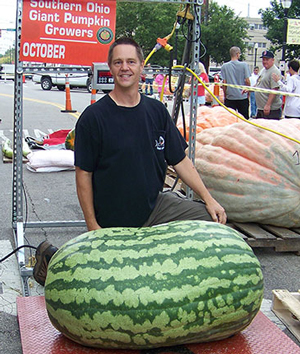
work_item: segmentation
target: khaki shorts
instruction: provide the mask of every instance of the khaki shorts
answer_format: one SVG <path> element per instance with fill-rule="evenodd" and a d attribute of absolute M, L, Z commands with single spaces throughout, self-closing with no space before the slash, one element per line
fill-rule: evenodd
<path fill-rule="evenodd" d="M 200 220 L 213 221 L 210 215 L 207 211 L 205 204 L 201 201 L 196 201 L 190 200 L 183 196 L 181 196 L 175 192 L 160 192 L 157 199 L 156 205 L 149 218 L 143 226 L 151 226 L 169 222 L 177 220 Z"/>

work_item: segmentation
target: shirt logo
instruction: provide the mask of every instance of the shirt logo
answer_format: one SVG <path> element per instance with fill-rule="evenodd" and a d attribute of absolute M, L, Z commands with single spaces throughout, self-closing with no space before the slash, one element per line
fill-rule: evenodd
<path fill-rule="evenodd" d="M 163 137 L 161 135 L 158 140 L 159 141 L 155 140 L 156 145 L 155 143 L 155 146 L 158 151 L 159 150 L 163 150 L 165 147 L 165 141 Z"/>

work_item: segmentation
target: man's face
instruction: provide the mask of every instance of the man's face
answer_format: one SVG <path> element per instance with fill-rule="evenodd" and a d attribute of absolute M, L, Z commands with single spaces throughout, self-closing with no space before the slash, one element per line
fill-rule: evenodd
<path fill-rule="evenodd" d="M 259 69 L 257 68 L 254 69 L 254 74 L 257 75 L 258 75 L 259 71 Z"/>
<path fill-rule="evenodd" d="M 140 61 L 137 55 L 136 49 L 133 45 L 122 44 L 116 46 L 113 51 L 112 60 L 110 66 L 110 70 L 114 78 L 115 85 L 124 88 L 135 86 L 133 85 L 138 86 L 141 74 L 145 63 Z"/>
<path fill-rule="evenodd" d="M 272 67 L 274 63 L 274 58 L 269 58 L 263 57 L 262 60 L 262 64 L 266 70 L 267 69 L 268 69 Z"/>

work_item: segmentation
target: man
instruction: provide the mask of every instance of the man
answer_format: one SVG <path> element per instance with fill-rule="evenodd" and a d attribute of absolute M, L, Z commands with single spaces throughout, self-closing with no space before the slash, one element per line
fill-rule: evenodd
<path fill-rule="evenodd" d="M 221 75 L 223 79 L 223 83 L 233 85 L 250 86 L 250 82 L 249 78 L 250 74 L 249 68 L 247 64 L 243 62 L 239 61 L 241 51 L 239 47 L 233 46 L 230 50 L 230 54 L 231 60 L 221 66 Z M 232 87 L 224 85 L 223 88 L 225 100 L 224 102 L 226 106 L 238 111 L 241 114 L 247 119 L 249 119 L 249 106 L 248 93 L 243 91 L 242 89 Z"/>
<path fill-rule="evenodd" d="M 88 230 L 95 230 L 104 227 L 122 226 L 133 227 L 150 226 L 176 220 L 198 219 L 226 223 L 226 212 L 207 190 L 194 166 L 185 153 L 187 145 L 172 121 L 168 111 L 162 103 L 139 93 L 139 79 L 144 67 L 143 53 L 140 47 L 132 38 L 120 38 L 111 45 L 108 56 L 108 63 L 115 82 L 114 90 L 89 107 L 83 112 L 76 125 L 75 140 L 75 159 L 77 192 Z M 202 198 L 203 202 L 193 201 L 183 198 L 172 192 L 162 193 L 167 163 L 173 166 L 180 178 Z M 45 240 L 38 248 L 36 253 L 37 263 L 34 270 L 34 277 L 41 285 L 45 281 L 48 261 L 57 249 Z"/>
<path fill-rule="evenodd" d="M 285 85 L 281 80 L 281 75 L 276 75 L 274 72 L 272 75 L 273 80 L 275 80 L 279 86 L 281 91 L 284 91 L 290 93 L 300 94 L 300 79 L 299 72 L 300 64 L 298 60 L 294 59 L 288 63 L 289 74 L 287 77 L 287 82 Z M 284 118 L 300 118 L 300 98 L 296 96 L 286 96 L 285 100 L 284 109 Z"/>
<path fill-rule="evenodd" d="M 254 91 L 250 91 L 250 113 L 252 118 L 255 118 L 257 113 L 257 107 L 255 97 L 255 93 Z M 257 66 L 255 66 L 253 72 L 250 77 L 250 83 L 251 87 L 257 86 L 256 85 L 259 75 L 259 67 Z"/>
<path fill-rule="evenodd" d="M 152 68 L 150 63 L 148 63 L 147 66 L 147 70 L 145 76 L 145 94 L 148 95 L 148 85 L 150 88 L 150 95 L 153 95 L 153 88 L 154 76 L 154 72 Z"/>
<path fill-rule="evenodd" d="M 281 105 L 282 107 L 282 101 L 280 96 L 272 93 L 261 92 L 255 91 L 255 96 L 257 107 L 257 113 L 256 118 L 276 119 L 280 119 L 282 114 Z M 265 50 L 261 54 L 263 68 L 258 78 L 256 86 L 257 88 L 277 90 L 279 89 L 279 84 L 272 79 L 272 74 L 274 73 L 280 75 L 279 69 L 275 66 L 274 61 L 274 55 L 271 51 Z"/>

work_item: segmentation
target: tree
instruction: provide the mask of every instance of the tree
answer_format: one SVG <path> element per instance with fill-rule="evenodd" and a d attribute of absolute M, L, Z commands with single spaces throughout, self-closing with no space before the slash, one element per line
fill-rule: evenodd
<path fill-rule="evenodd" d="M 172 30 L 177 19 L 177 12 L 184 9 L 177 4 L 156 3 L 155 5 L 147 3 L 117 2 L 116 38 L 123 35 L 133 37 L 142 47 L 146 56 L 150 53 L 156 43 L 157 38 L 162 38 L 168 35 Z M 247 37 L 247 29 L 248 25 L 246 21 L 236 16 L 233 10 L 226 6 L 220 6 L 213 2 L 210 4 L 204 22 L 204 6 L 201 10 L 202 19 L 195 19 L 194 22 L 198 21 L 201 25 L 201 59 L 207 67 L 209 62 L 210 56 L 213 61 L 219 64 L 230 59 L 229 50 L 233 45 L 240 47 L 242 52 L 245 50 L 246 46 L 244 41 Z M 172 37 L 168 43 L 175 47 L 176 41 L 176 33 L 178 40 L 178 52 L 181 56 L 185 46 L 188 33 L 188 22 L 186 21 Z M 165 66 L 169 66 L 170 56 L 171 54 L 161 49 L 159 53 L 154 54 L 151 59 L 151 64 L 159 64 Z M 182 58 L 178 57 L 178 63 L 181 63 Z"/>
<path fill-rule="evenodd" d="M 0 63 L 3 64 L 9 64 L 14 62 L 15 56 L 15 48 L 13 47 L 7 50 L 6 51 L 4 55 L 0 55 Z"/>
<path fill-rule="evenodd" d="M 232 9 L 226 6 L 220 6 L 212 1 L 209 6 L 209 10 L 202 16 L 206 15 L 204 23 L 206 24 L 202 26 L 202 31 L 201 40 L 203 45 L 206 50 L 204 54 L 203 60 L 207 68 L 210 59 L 219 64 L 230 60 L 229 49 L 233 46 L 238 46 L 241 50 L 242 54 L 246 49 L 245 39 L 249 38 L 247 35 L 248 23 L 243 19 L 237 16 Z"/>
<path fill-rule="evenodd" d="M 116 37 L 125 36 L 133 37 L 142 47 L 146 58 L 156 44 L 157 38 L 163 38 L 171 33 L 176 20 L 176 14 L 179 9 L 178 4 L 155 3 L 155 5 L 147 3 L 117 2 L 116 36 Z M 166 50 L 160 49 L 159 53 L 152 55 L 150 62 L 153 64 L 159 64 L 163 66 L 169 66 L 170 55 Z M 179 41 L 181 50 L 184 45 L 184 40 L 180 37 Z"/>
<path fill-rule="evenodd" d="M 272 43 L 271 50 L 276 51 L 282 49 L 283 44 L 284 40 L 284 10 L 279 2 L 275 0 L 273 0 L 270 7 L 264 10 L 262 9 L 258 12 L 261 14 L 264 26 L 268 28 L 267 32 L 266 37 Z M 294 58 L 299 58 L 300 54 L 300 49 L 299 45 L 286 45 L 286 57 L 289 61 Z M 300 18 L 300 0 L 293 0 L 292 4 L 288 12 L 288 18 Z"/>

